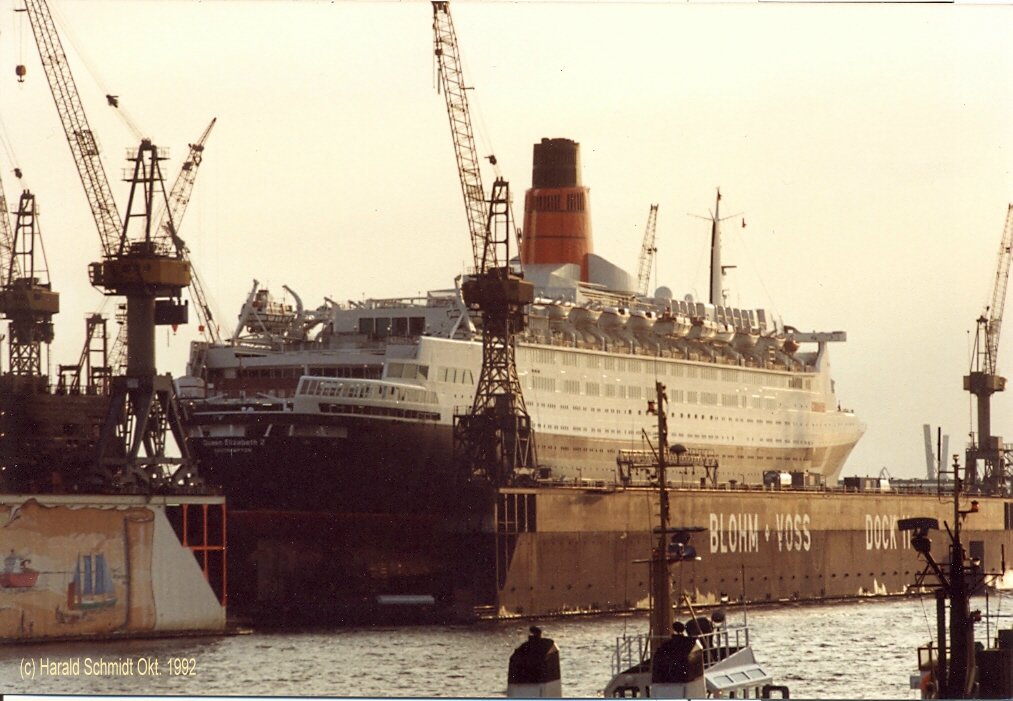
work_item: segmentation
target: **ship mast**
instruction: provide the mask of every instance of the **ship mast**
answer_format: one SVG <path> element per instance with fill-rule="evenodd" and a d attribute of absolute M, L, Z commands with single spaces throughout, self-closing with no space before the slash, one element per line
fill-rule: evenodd
<path fill-rule="evenodd" d="M 723 303 L 722 290 L 722 284 L 723 270 L 721 265 L 720 210 L 721 193 L 718 187 L 714 213 L 712 220 L 711 260 L 710 293 L 709 302 L 714 305 L 719 305 Z"/>
<path fill-rule="evenodd" d="M 725 271 L 736 266 L 722 266 L 721 253 L 721 232 L 720 225 L 722 221 L 737 216 L 741 213 L 721 217 L 720 212 L 721 193 L 718 187 L 716 194 L 716 201 L 714 211 L 709 217 L 698 215 L 690 215 L 703 219 L 709 219 L 711 223 L 711 262 L 710 271 L 709 302 L 713 305 L 724 305 L 724 292 L 722 288 L 722 282 Z"/>

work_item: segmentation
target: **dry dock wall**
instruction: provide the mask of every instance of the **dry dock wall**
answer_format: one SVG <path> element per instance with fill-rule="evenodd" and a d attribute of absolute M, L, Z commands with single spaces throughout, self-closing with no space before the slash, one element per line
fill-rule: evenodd
<path fill-rule="evenodd" d="M 910 546 L 909 534 L 898 530 L 897 520 L 922 515 L 953 523 L 952 499 L 923 494 L 716 490 L 673 490 L 670 497 L 672 526 L 702 526 L 708 530 L 692 536 L 700 560 L 673 566 L 673 589 L 688 592 L 698 604 L 716 603 L 722 595 L 754 601 L 818 600 L 904 593 L 924 564 Z M 497 614 L 506 616 L 622 609 L 647 605 L 648 564 L 644 563 L 657 539 L 649 534 L 658 523 L 658 492 L 634 489 L 618 491 L 555 488 L 500 490 L 496 515 Z M 1013 554 L 1013 499 L 976 498 L 980 509 L 964 521 L 964 547 L 982 559 L 987 570 L 999 568 L 1001 547 Z M 936 559 L 947 558 L 945 531 L 932 536 Z M 960 508 L 970 508 L 970 498 Z"/>
<path fill-rule="evenodd" d="M 180 499 L 109 496 L 0 495 L 0 641 L 59 638 L 136 636 L 225 630 L 226 612 L 193 552 L 179 541 L 167 513 L 179 507 Z M 220 506 L 222 500 L 211 497 L 204 500 Z"/>

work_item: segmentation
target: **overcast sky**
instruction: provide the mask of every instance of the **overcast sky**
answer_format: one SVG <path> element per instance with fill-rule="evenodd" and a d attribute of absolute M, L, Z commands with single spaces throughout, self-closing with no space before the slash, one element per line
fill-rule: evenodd
<path fill-rule="evenodd" d="M 1007 205 L 1013 197 L 1013 10 L 1008 6 L 731 4 L 484 2 L 452 3 L 481 154 L 494 153 L 518 200 L 530 183 L 531 145 L 544 137 L 567 137 L 582 143 L 583 179 L 590 188 L 596 253 L 634 272 L 650 204 L 659 203 L 657 280 L 679 294 L 706 295 L 708 224 L 687 214 L 707 214 L 719 185 L 725 213 L 742 212 L 748 226 L 727 226 L 724 263 L 737 266 L 726 278 L 730 304 L 771 309 L 802 330 L 846 330 L 849 340 L 831 349 L 838 396 L 869 425 L 844 473 L 914 476 L 924 473 L 922 423 L 942 426 L 960 452 L 971 424 L 970 402 L 960 383 L 969 366 L 974 323 L 990 297 Z M 286 283 L 307 303 L 412 294 L 449 285 L 471 254 L 443 99 L 434 88 L 430 2 L 50 2 L 121 209 L 125 208 L 124 155 L 138 137 L 103 97 L 113 93 L 138 132 L 171 150 L 164 170 L 171 181 L 190 143 L 217 117 L 182 230 L 227 335 L 254 277 L 279 292 Z M 99 258 L 99 243 L 23 12 L 0 16 L 0 103 L 2 179 L 10 202 L 25 185 L 37 194 L 53 284 L 63 295 L 52 365 L 77 361 L 87 315 L 104 301 L 87 283 L 86 263 Z M 158 334 L 159 368 L 180 374 L 196 328 Z M 1013 440 L 1013 398 L 998 394 L 993 401 L 994 432 Z M 1000 354 L 1000 370 L 1013 373 L 1013 348 Z M 20 183 L 13 178 L 11 158 L 26 174 Z M 17 64 L 27 65 L 26 82 L 14 78 Z"/>

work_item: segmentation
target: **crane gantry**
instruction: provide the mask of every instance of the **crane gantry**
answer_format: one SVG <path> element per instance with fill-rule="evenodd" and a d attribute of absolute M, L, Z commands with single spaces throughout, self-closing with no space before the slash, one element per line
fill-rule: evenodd
<path fill-rule="evenodd" d="M 1006 378 L 998 375 L 998 357 L 1000 336 L 1013 248 L 1013 204 L 1010 203 L 999 248 L 991 299 L 983 314 L 976 321 L 977 325 L 971 371 L 963 379 L 963 388 L 976 397 L 977 419 L 977 435 L 966 451 L 967 479 L 970 485 L 981 486 L 987 491 L 1009 490 L 1009 477 L 1005 465 L 1005 453 L 1001 437 L 991 435 L 991 394 L 1005 390 Z M 984 472 L 980 479 L 977 473 L 978 460 L 984 461 Z"/>
<path fill-rule="evenodd" d="M 535 440 L 516 367 L 515 335 L 524 329 L 526 322 L 525 306 L 534 301 L 534 286 L 510 269 L 510 239 L 513 234 L 509 183 L 497 177 L 487 201 L 482 184 L 456 35 L 447 0 L 433 0 L 434 51 L 439 71 L 439 84 L 444 95 L 468 222 L 475 271 L 462 282 L 462 295 L 467 306 L 481 314 L 483 355 L 482 366 L 471 410 L 454 416 L 454 450 L 456 459 L 467 476 L 484 478 L 496 486 L 533 474 L 536 463 Z"/>
<path fill-rule="evenodd" d="M 0 283 L 0 313 L 9 320 L 10 373 L 13 377 L 28 378 L 43 378 L 42 345 L 52 343 L 54 336 L 53 315 L 59 312 L 59 294 L 53 290 L 49 278 L 38 220 L 38 212 L 34 195 L 27 188 L 20 196 L 12 234 L 8 223 L 6 228 L 10 235 L 9 244 L 3 252 L 4 271 Z M 7 220 L 6 200 L 0 196 L 0 203 L 3 207 L 2 219 Z"/>

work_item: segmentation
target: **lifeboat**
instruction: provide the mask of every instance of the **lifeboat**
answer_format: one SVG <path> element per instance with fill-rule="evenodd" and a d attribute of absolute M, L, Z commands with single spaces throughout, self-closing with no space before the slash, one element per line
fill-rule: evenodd
<path fill-rule="evenodd" d="M 596 324 L 601 314 L 601 310 L 579 306 L 573 306 L 569 312 L 569 321 L 576 327 L 583 330 Z"/>
<path fill-rule="evenodd" d="M 602 310 L 598 320 L 598 326 L 602 331 L 611 336 L 618 336 L 625 328 L 629 319 L 629 312 L 624 308 L 608 307 Z"/>
<path fill-rule="evenodd" d="M 632 310 L 629 315 L 626 327 L 636 335 L 649 333 L 656 322 L 656 315 L 650 311 Z"/>
<path fill-rule="evenodd" d="M 718 329 L 716 323 L 707 319 L 700 317 L 692 317 L 691 322 L 692 325 L 687 336 L 690 340 L 703 341 L 708 341 L 714 339 L 717 334 Z"/>
<path fill-rule="evenodd" d="M 737 352 L 747 353 L 752 351 L 761 337 L 757 329 L 738 328 L 732 340 L 732 346 Z"/>
<path fill-rule="evenodd" d="M 656 314 L 652 311 L 632 310 L 627 324 L 627 328 L 633 335 L 636 340 L 641 346 L 656 349 L 659 345 L 657 337 L 652 332 L 652 328 L 656 322 Z"/>
<path fill-rule="evenodd" d="M 785 336 L 778 334 L 772 333 L 761 335 L 757 340 L 755 346 L 757 352 L 763 352 L 772 349 L 779 352 L 783 347 L 785 342 Z"/>
<path fill-rule="evenodd" d="M 712 340 L 716 343 L 727 345 L 731 343 L 736 334 L 735 328 L 725 322 L 715 322 L 716 331 Z"/>

